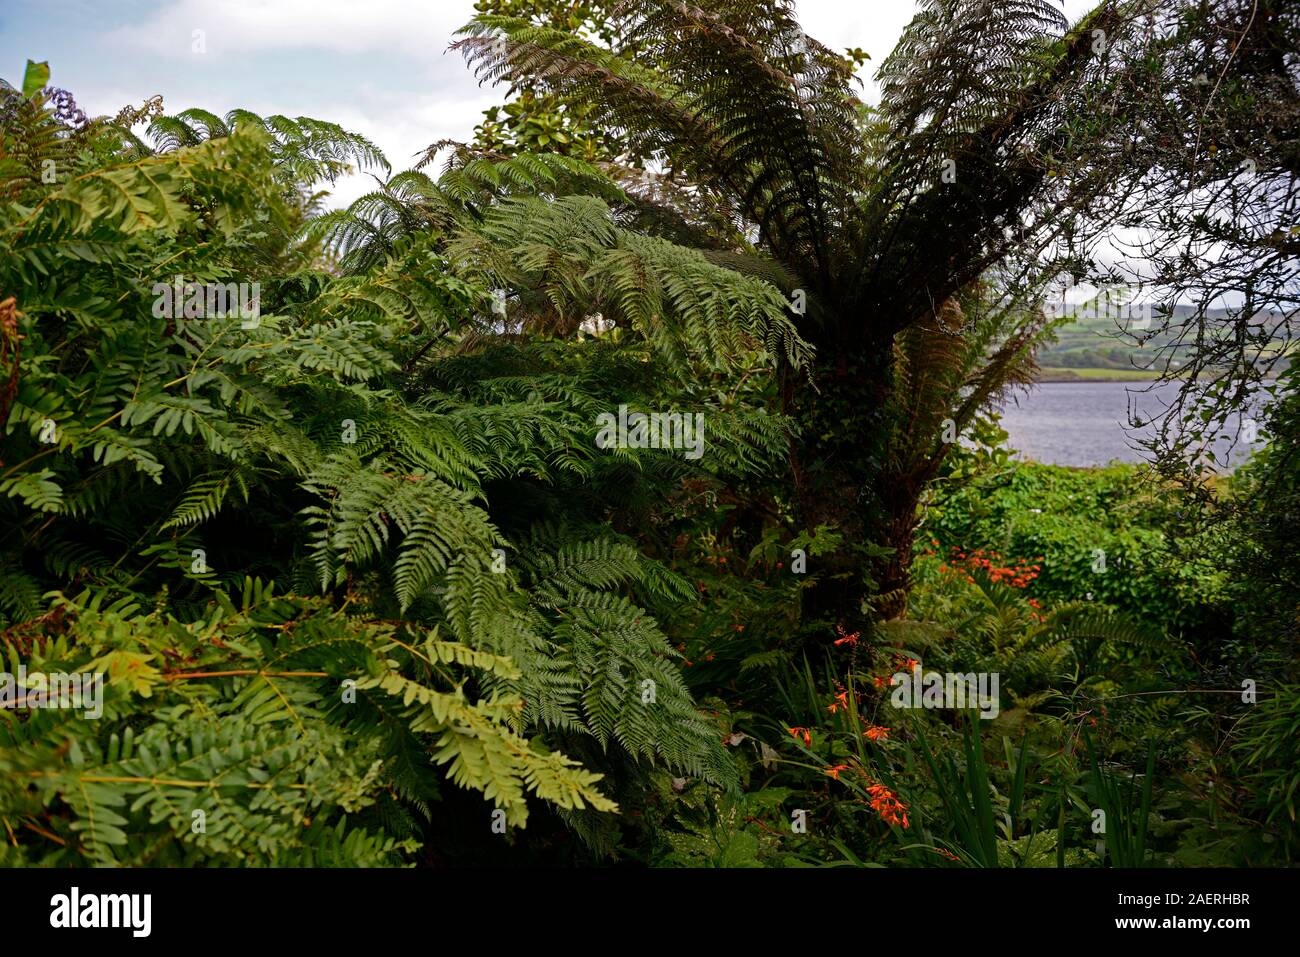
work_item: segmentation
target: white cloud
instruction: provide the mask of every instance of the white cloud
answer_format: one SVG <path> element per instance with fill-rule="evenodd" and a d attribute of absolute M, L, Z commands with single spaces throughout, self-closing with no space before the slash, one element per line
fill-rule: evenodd
<path fill-rule="evenodd" d="M 337 108 L 323 117 L 372 140 L 384 152 L 395 172 L 411 168 L 415 164 L 417 155 L 434 142 L 444 139 L 470 140 L 484 109 L 500 101 L 500 95 L 486 89 L 474 96 L 455 98 L 433 97 L 415 104 L 369 104 Z M 369 175 L 355 175 L 340 180 L 333 188 L 329 204 L 332 208 L 345 206 L 359 196 L 375 188 L 375 182 Z M 436 176 L 440 167 L 426 170 Z"/>
<path fill-rule="evenodd" d="M 106 37 L 110 42 L 168 57 L 191 57 L 194 30 L 202 30 L 208 56 L 292 49 L 312 49 L 352 54 L 373 53 L 425 56 L 441 54 L 452 38 L 452 34 L 473 16 L 473 0 L 438 0 L 414 3 L 409 0 L 172 0 L 143 22 L 118 28 Z"/>
<path fill-rule="evenodd" d="M 796 9 L 804 32 L 837 52 L 850 48 L 860 48 L 870 55 L 871 59 L 858 74 L 864 82 L 859 94 L 871 102 L 876 102 L 878 97 L 872 75 L 892 49 L 903 29 L 915 12 L 914 0 L 886 0 L 868 3 L 842 0 L 797 0 Z"/>

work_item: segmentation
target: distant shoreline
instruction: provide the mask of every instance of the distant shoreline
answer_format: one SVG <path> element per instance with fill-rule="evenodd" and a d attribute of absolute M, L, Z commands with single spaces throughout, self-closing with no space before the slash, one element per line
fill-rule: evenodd
<path fill-rule="evenodd" d="M 1156 373 L 1135 369 L 1131 370 L 1095 368 L 1043 368 L 1035 379 L 1035 383 L 1089 382 L 1155 382 L 1159 377 Z"/>
<path fill-rule="evenodd" d="M 1160 379 L 1159 375 L 1150 371 L 1137 369 L 1073 368 L 1053 367 L 1041 369 L 1035 380 L 1035 384 L 1049 384 L 1075 382 L 1104 383 L 1135 382 L 1153 383 Z M 1274 382 L 1276 376 L 1270 375 L 1263 381 Z M 1178 379 L 1181 374 L 1176 374 L 1173 378 Z"/>

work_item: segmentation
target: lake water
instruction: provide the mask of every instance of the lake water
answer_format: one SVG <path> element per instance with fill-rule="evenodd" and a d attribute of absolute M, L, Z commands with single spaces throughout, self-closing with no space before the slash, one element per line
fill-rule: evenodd
<path fill-rule="evenodd" d="M 1100 466 L 1111 460 L 1130 462 L 1144 461 L 1149 453 L 1137 446 L 1138 440 L 1151 434 L 1151 426 L 1135 430 L 1128 427 L 1130 412 L 1137 412 L 1144 422 L 1158 417 L 1179 391 L 1176 383 L 1165 383 L 1154 387 L 1144 382 L 1082 382 L 1044 383 L 1008 402 L 1002 410 L 1002 426 L 1009 434 L 1008 444 L 1023 458 L 1046 463 L 1073 466 Z M 1245 460 L 1250 450 L 1247 444 L 1240 441 L 1229 457 L 1233 466 Z M 1221 462 L 1228 456 L 1229 441 L 1224 440 L 1215 448 Z M 1239 419 L 1229 420 L 1234 435 L 1242 428 Z M 1251 435 L 1248 424 L 1242 438 Z"/>

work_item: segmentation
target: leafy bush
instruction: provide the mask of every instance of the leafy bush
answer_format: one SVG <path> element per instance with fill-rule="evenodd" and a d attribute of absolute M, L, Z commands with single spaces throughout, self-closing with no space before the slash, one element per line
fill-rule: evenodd
<path fill-rule="evenodd" d="M 1214 561 L 1217 552 L 1202 548 L 1200 561 L 1182 562 L 1171 553 L 1170 537 L 1181 531 L 1174 488 L 1161 491 L 1161 483 L 1141 466 L 1114 464 L 1105 468 L 1088 470 L 1032 463 L 1016 463 L 963 477 L 962 483 L 939 482 L 926 506 L 918 538 L 946 559 L 984 548 L 1041 564 L 1033 589 L 1034 597 L 1047 602 L 1094 601 L 1107 604 L 1174 633 L 1199 627 L 1213 620 L 1213 606 L 1224 599 L 1227 575 Z"/>
<path fill-rule="evenodd" d="M 28 93 L 8 92 L 4 152 L 40 170 L 43 150 L 63 164 L 55 183 L 10 164 L 0 220 L 5 375 L 0 481 L 0 619 L 6 647 L 82 668 L 92 659 L 150 662 L 132 697 L 117 697 L 124 675 L 111 673 L 114 721 L 95 724 L 22 717 L 10 728 L 15 778 L 0 794 L 0 812 L 26 823 L 23 856 L 35 861 L 64 847 L 64 860 L 314 860 L 336 844 L 361 863 L 394 863 L 410 850 L 411 813 L 430 814 L 435 768 L 496 804 L 511 826 L 525 823 L 529 793 L 555 806 L 592 845 L 608 851 L 609 790 L 631 787 L 655 765 L 731 788 L 737 773 L 692 699 L 656 618 L 694 595 L 688 584 L 606 521 L 615 508 L 629 517 L 687 481 L 703 486 L 767 467 L 780 451 L 785 425 L 757 402 L 688 384 L 705 352 L 717 387 L 769 360 L 761 346 L 798 350 L 771 288 L 661 243 L 617 233 L 599 200 L 545 203 L 503 193 L 501 172 L 454 170 L 436 191 L 448 216 L 446 231 L 390 237 L 363 268 L 342 276 L 314 260 L 359 214 L 308 222 L 302 190 L 349 159 L 376 162 L 370 145 L 325 123 L 189 113 L 152 121 L 157 151 L 105 120 L 65 130 L 35 84 Z M 495 248 L 564 223 L 621 244 L 590 293 L 631 328 L 666 314 L 679 322 L 603 341 L 495 340 L 491 265 L 516 256 Z M 623 403 L 639 409 L 675 402 L 708 412 L 710 458 L 697 464 L 666 449 L 599 449 L 593 441 L 595 413 Z M 257 315 L 205 315 L 157 305 L 177 275 L 192 283 L 260 283 Z M 349 671 L 367 700 L 394 698 L 347 747 L 335 695 Z M 228 823 L 191 836 L 175 778 L 184 793 L 237 802 Z M 575 167 L 542 157 L 504 161 L 517 194 Z M 48 621 L 53 593 L 80 596 L 59 612 L 69 624 L 52 649 L 27 647 L 30 623 Z M 76 770 L 59 777 L 51 767 L 71 737 L 105 786 L 82 793 Z M 250 774 L 275 786 L 226 792 L 224 768 L 241 753 L 266 755 Z M 647 304 L 618 283 L 647 262 L 665 286 L 665 303 Z M 538 263 L 512 274 L 515 289 L 556 281 L 555 270 Z M 338 786 L 319 784 L 321 761 L 338 759 Z M 357 820 L 387 789 L 382 819 Z M 717 309 L 722 300 L 745 310 L 738 325 Z M 290 835 L 310 816 L 318 823 L 307 839 Z M 268 836 L 238 843 L 226 826 Z"/>

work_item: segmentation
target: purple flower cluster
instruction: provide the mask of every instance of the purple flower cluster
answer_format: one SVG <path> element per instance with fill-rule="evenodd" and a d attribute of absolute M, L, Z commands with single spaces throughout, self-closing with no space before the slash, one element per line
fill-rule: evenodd
<path fill-rule="evenodd" d="M 61 122 L 75 128 L 79 128 L 87 124 L 88 119 L 83 111 L 79 109 L 72 94 L 60 88 L 50 87 L 43 91 L 50 97 L 56 118 Z"/>

